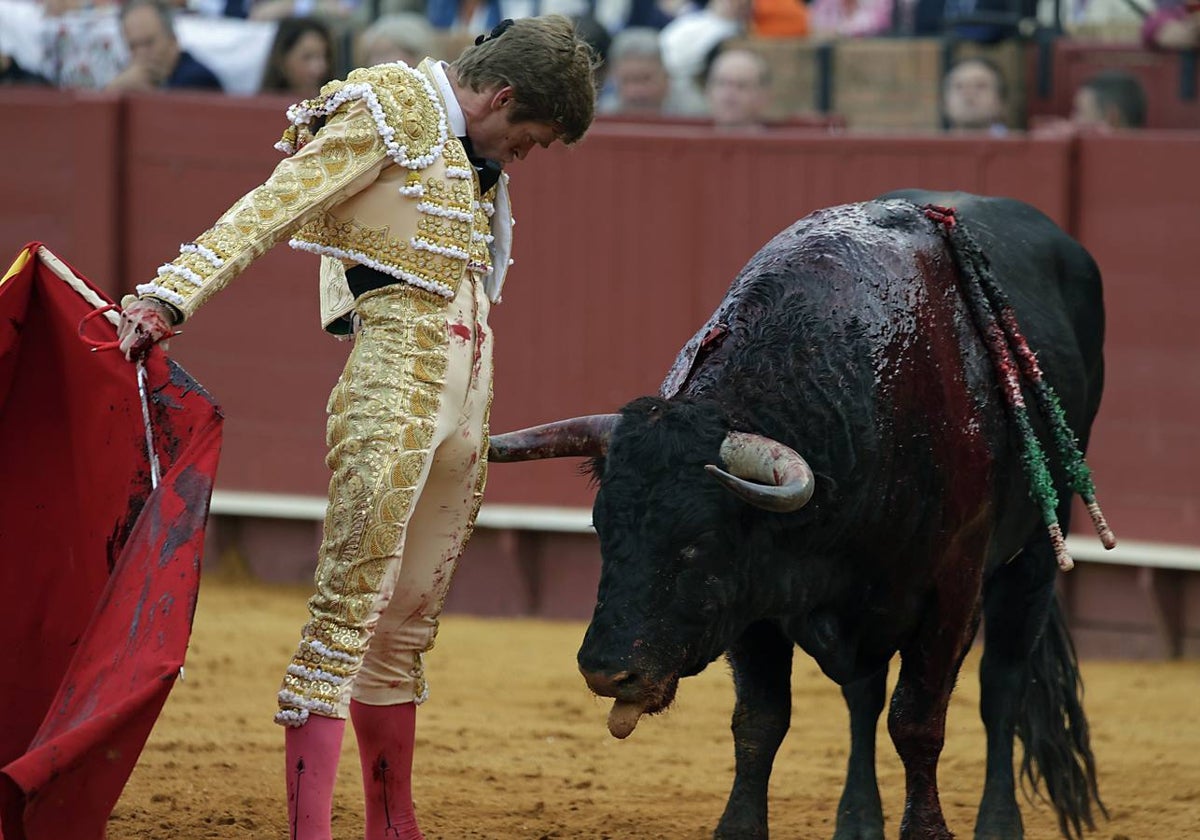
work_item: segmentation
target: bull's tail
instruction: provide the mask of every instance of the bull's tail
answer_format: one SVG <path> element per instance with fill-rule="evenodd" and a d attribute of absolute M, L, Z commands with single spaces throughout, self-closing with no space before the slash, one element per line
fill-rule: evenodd
<path fill-rule="evenodd" d="M 1060 831 L 1066 838 L 1082 838 L 1083 826 L 1094 831 L 1093 805 L 1107 819 L 1108 813 L 1099 795 L 1087 721 L 1082 705 L 1083 688 L 1076 655 L 1058 600 L 1054 597 L 1045 627 L 1028 660 L 1029 675 L 1015 730 L 1025 750 L 1021 768 L 1022 785 L 1028 795 L 1036 794 L 1040 782 L 1044 785 L 1047 797 L 1057 813 Z"/>

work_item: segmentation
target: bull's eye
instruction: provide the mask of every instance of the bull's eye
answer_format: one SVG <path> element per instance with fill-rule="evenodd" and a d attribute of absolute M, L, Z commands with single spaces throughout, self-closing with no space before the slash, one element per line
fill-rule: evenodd
<path fill-rule="evenodd" d="M 689 545 L 680 550 L 679 555 L 680 559 L 686 562 L 693 562 L 699 555 L 699 550 L 697 546 L 693 545 Z"/>

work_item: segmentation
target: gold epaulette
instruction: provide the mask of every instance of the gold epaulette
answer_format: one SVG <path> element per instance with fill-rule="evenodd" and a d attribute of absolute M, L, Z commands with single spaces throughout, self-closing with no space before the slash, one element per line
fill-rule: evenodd
<path fill-rule="evenodd" d="M 276 147 L 288 154 L 294 154 L 312 137 L 318 122 L 334 114 L 351 102 L 364 100 L 374 119 L 377 130 L 394 162 L 413 171 L 427 168 L 442 155 L 447 139 L 447 122 L 440 99 L 431 82 L 425 75 L 401 62 L 354 70 L 347 78 L 327 83 L 316 98 L 297 103 L 288 109 L 287 115 L 292 124 Z"/>

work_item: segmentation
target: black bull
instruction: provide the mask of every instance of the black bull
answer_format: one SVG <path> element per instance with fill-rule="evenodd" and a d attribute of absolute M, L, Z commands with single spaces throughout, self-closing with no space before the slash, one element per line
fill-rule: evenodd
<path fill-rule="evenodd" d="M 875 734 L 890 660 L 898 651 L 902 662 L 887 723 L 907 776 L 902 838 L 949 838 L 935 783 L 948 703 L 962 661 L 985 615 L 981 713 L 987 732 L 987 773 L 975 830 L 977 839 L 1023 837 L 1012 762 L 1014 734 L 1024 742 L 1023 774 L 1044 785 L 1065 836 L 1080 835 L 1099 802 L 1075 655 L 1054 595 L 1056 558 L 1021 464 L 1022 448 L 1001 390 L 1000 365 L 967 301 L 967 258 L 917 204 L 953 205 L 1007 298 L 1081 445 L 1085 445 L 1101 396 L 1104 319 L 1099 272 L 1087 252 L 1039 212 L 1014 200 L 905 191 L 870 202 L 819 210 L 776 236 L 742 269 L 714 316 L 683 349 L 659 396 L 636 399 L 615 415 L 597 415 L 492 437 L 492 461 L 589 454 L 598 483 L 593 515 L 603 557 L 597 604 L 577 659 L 593 691 L 616 699 L 608 726 L 617 738 L 630 734 L 641 714 L 662 711 L 672 702 L 680 678 L 698 673 L 724 652 L 734 673 L 736 775 L 716 837 L 767 837 L 767 783 L 776 751 L 790 726 L 792 645 L 800 645 L 841 688 L 850 712 L 851 754 L 834 837 L 843 840 L 883 837 L 883 817 L 875 770 Z M 1070 499 L 1059 459 L 1050 457 L 1064 525 Z"/>

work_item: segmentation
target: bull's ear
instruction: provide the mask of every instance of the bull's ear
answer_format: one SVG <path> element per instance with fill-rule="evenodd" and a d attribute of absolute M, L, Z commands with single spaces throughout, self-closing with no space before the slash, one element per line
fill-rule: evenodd
<path fill-rule="evenodd" d="M 792 449 L 770 438 L 749 433 L 729 432 L 722 444 L 720 454 L 729 471 L 713 465 L 706 465 L 706 470 L 731 491 L 748 502 L 761 508 L 775 512 L 792 512 L 804 506 L 812 497 L 815 485 L 813 474 L 804 458 Z"/>
<path fill-rule="evenodd" d="M 612 432 L 620 418 L 620 414 L 601 414 L 572 418 L 490 437 L 489 460 L 496 462 L 510 462 L 562 457 L 603 457 L 607 452 L 608 442 Z"/>

